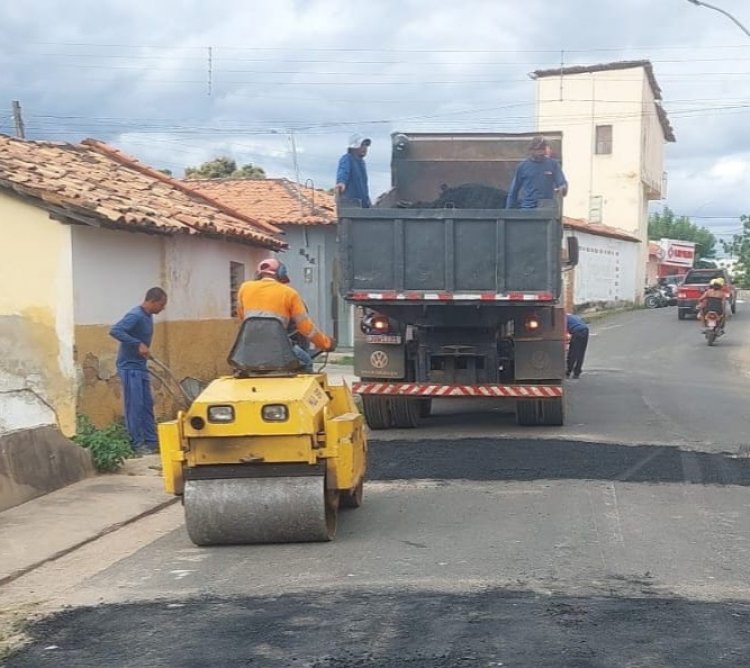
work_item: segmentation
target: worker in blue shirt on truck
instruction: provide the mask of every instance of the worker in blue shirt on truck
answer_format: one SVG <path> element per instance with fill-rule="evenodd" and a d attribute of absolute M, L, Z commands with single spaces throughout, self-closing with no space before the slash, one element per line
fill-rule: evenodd
<path fill-rule="evenodd" d="M 350 137 L 347 153 L 340 158 L 337 170 L 335 190 L 339 197 L 342 204 L 352 206 L 360 206 L 368 209 L 371 205 L 369 193 L 367 170 L 364 159 L 371 144 L 371 140 L 363 135 L 355 134 Z"/>
<path fill-rule="evenodd" d="M 541 136 L 533 137 L 529 149 L 529 157 L 518 165 L 507 198 L 507 208 L 531 209 L 543 206 L 552 201 L 558 192 L 564 197 L 567 193 L 568 185 L 560 166 L 559 162 L 548 156 L 549 146 L 545 138 Z"/>
<path fill-rule="evenodd" d="M 110 335 L 120 342 L 116 365 L 122 386 L 123 394 L 125 423 L 134 451 L 139 454 L 152 454 L 158 452 L 158 444 L 154 414 L 154 404 L 147 365 L 153 334 L 153 316 L 163 311 L 167 302 L 166 292 L 162 288 L 154 287 L 148 290 L 142 303 L 129 311 L 110 330 Z"/>

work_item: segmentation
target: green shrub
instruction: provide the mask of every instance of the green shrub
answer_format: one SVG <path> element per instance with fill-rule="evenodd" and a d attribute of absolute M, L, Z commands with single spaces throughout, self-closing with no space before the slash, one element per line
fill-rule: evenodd
<path fill-rule="evenodd" d="M 118 470 L 126 459 L 134 455 L 130 443 L 130 438 L 122 424 L 114 423 L 102 429 L 96 428 L 86 416 L 79 416 L 77 420 L 77 433 L 72 440 L 79 445 L 90 450 L 95 468 L 100 472 L 113 472 Z"/>

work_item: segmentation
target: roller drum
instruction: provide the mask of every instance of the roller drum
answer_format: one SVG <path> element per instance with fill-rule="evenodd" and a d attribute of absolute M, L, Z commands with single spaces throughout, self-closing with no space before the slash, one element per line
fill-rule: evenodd
<path fill-rule="evenodd" d="M 245 544 L 329 541 L 335 534 L 337 508 L 334 497 L 326 494 L 324 476 L 303 476 L 296 477 L 240 478 L 193 480 L 186 481 L 184 492 L 185 520 L 190 539 L 197 545 Z"/>

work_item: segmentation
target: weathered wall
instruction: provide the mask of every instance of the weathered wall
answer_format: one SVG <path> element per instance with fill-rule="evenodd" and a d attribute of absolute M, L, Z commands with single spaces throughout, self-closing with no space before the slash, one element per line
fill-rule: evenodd
<path fill-rule="evenodd" d="M 269 253 L 263 249 L 212 240 L 185 238 L 168 238 L 88 228 L 75 229 L 74 238 L 76 323 L 75 332 L 77 360 L 80 372 L 79 409 L 99 426 L 107 425 L 122 415 L 121 385 L 116 373 L 117 342 L 108 335 L 111 325 L 122 317 L 127 310 L 140 303 L 148 287 L 159 285 L 167 291 L 169 299 L 166 310 L 155 317 L 155 332 L 152 347 L 153 354 L 170 368 L 179 381 L 189 376 L 206 382 L 229 371 L 226 359 L 239 324 L 231 318 L 230 261 L 244 264 L 246 277 L 251 277 L 258 262 Z M 161 419 L 173 417 L 177 406 L 168 389 L 153 381 L 157 417 Z M 155 367 L 156 373 L 165 374 Z"/>
<path fill-rule="evenodd" d="M 0 197 L 0 285 L 4 286 L 0 293 L 0 434 L 41 425 L 58 425 L 66 435 L 74 434 L 76 409 L 75 400 L 76 377 L 73 346 L 73 306 L 70 228 L 50 219 L 47 212 L 4 193 Z"/>
<path fill-rule="evenodd" d="M 0 511 L 22 503 L 92 475 L 94 471 L 89 452 L 65 438 L 56 427 L 44 426 L 0 435 Z"/>
<path fill-rule="evenodd" d="M 170 322 L 157 322 L 152 349 L 154 356 L 167 365 L 178 382 L 188 378 L 209 381 L 230 371 L 226 359 L 237 331 L 238 323 L 234 319 Z M 120 418 L 123 413 L 121 385 L 116 369 L 117 342 L 108 335 L 110 325 L 85 325 L 76 327 L 76 338 L 81 368 L 81 382 L 79 390 L 79 411 L 87 416 L 98 426 L 102 427 Z M 179 390 L 172 383 L 165 387 L 156 379 L 152 377 L 152 387 L 156 403 L 155 410 L 158 420 L 171 419 L 175 415 L 178 405 L 173 396 Z M 170 382 L 169 377 L 157 366 L 151 365 L 155 372 Z"/>

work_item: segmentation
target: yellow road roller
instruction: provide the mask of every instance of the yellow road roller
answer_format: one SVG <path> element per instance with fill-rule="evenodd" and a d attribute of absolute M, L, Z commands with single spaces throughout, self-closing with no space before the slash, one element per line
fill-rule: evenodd
<path fill-rule="evenodd" d="M 339 507 L 360 507 L 368 455 L 364 423 L 347 385 L 330 385 L 324 373 L 302 373 L 283 324 L 273 318 L 250 318 L 244 321 L 228 359 L 234 374 L 211 381 L 185 412 L 180 412 L 175 420 L 158 424 L 158 430 L 164 485 L 168 493 L 182 496 L 187 532 L 195 545 L 242 544 L 325 541 L 334 538 Z"/>

